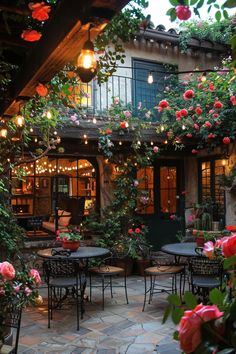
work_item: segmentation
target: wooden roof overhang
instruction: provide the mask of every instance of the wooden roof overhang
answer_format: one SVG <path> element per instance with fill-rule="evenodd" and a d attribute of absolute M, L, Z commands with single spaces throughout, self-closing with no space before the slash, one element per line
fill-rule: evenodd
<path fill-rule="evenodd" d="M 57 72 L 74 59 L 81 49 L 88 36 L 88 29 L 91 22 L 95 25 L 91 31 L 91 39 L 94 39 L 104 27 L 104 23 L 108 22 L 111 18 L 127 4 L 130 0 L 61 0 L 58 4 L 50 20 L 43 27 L 41 40 L 34 44 L 25 42 L 19 38 L 16 39 L 12 38 L 0 37 L 0 42 L 8 41 L 10 45 L 15 47 L 19 46 L 19 48 L 32 46 L 11 85 L 8 97 L 0 109 L 0 114 L 10 115 L 11 116 L 17 113 L 19 106 L 16 100 L 17 97 L 22 96 L 31 97 L 35 92 L 35 88 L 37 84 L 49 81 Z M 0 10 L 10 11 L 14 12 L 12 8 L 8 9 L 0 4 Z"/>

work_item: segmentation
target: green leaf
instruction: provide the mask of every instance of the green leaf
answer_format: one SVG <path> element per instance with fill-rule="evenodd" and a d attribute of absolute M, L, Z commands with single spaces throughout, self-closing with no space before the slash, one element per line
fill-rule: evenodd
<path fill-rule="evenodd" d="M 215 14 L 215 18 L 219 23 L 221 19 L 221 12 L 219 11 L 218 10 Z"/>
<path fill-rule="evenodd" d="M 179 332 L 177 331 L 176 330 L 173 334 L 173 339 L 175 340 L 179 340 Z"/>
<path fill-rule="evenodd" d="M 164 315 L 162 321 L 163 325 L 165 323 L 170 314 L 172 308 L 171 304 L 170 306 L 169 304 L 165 310 Z"/>
<path fill-rule="evenodd" d="M 233 348 L 226 348 L 222 350 L 217 352 L 217 354 L 234 354 L 235 353 L 235 349 Z"/>
<path fill-rule="evenodd" d="M 198 1 L 199 0 L 190 0 L 190 4 L 191 6 L 195 5 Z"/>
<path fill-rule="evenodd" d="M 224 269 L 228 269 L 236 263 L 236 255 L 233 256 L 225 259 L 223 264 L 224 268 Z M 236 39 L 236 34 L 235 37 Z"/>
<path fill-rule="evenodd" d="M 228 12 L 225 10 L 223 10 L 223 15 L 225 19 L 228 19 L 229 17 Z"/>
<path fill-rule="evenodd" d="M 177 307 L 173 309 L 172 314 L 172 319 L 174 323 L 174 324 L 178 324 L 180 321 L 184 313 L 183 309 L 179 308 L 178 309 Z"/>
<path fill-rule="evenodd" d="M 209 294 L 209 298 L 212 303 L 216 305 L 223 305 L 224 296 L 222 292 L 218 289 L 216 288 L 212 290 L 211 290 Z"/>
<path fill-rule="evenodd" d="M 178 6 L 179 5 L 179 1 L 177 0 L 169 0 L 169 3 L 174 6 Z"/>
<path fill-rule="evenodd" d="M 197 300 L 194 295 L 190 292 L 185 292 L 184 296 L 184 300 L 186 304 L 189 309 L 194 309 L 197 305 Z"/>
<path fill-rule="evenodd" d="M 213 6 L 218 9 L 221 7 L 217 4 L 214 4 Z"/>
<path fill-rule="evenodd" d="M 231 47 L 233 51 L 236 50 L 236 34 L 234 35 L 233 36 L 230 40 Z"/>
<path fill-rule="evenodd" d="M 227 0 L 223 5 L 223 7 L 231 8 L 236 7 L 236 0 Z"/>
<path fill-rule="evenodd" d="M 203 6 L 204 2 L 204 0 L 200 0 L 197 5 L 197 9 L 201 8 Z"/>
<path fill-rule="evenodd" d="M 168 302 L 173 305 L 177 306 L 181 306 L 181 300 L 179 296 L 175 294 L 172 294 L 168 296 Z"/>

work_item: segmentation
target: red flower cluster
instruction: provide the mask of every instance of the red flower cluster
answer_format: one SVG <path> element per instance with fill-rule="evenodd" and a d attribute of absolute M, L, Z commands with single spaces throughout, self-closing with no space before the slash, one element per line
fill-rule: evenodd
<path fill-rule="evenodd" d="M 231 141 L 229 137 L 224 137 L 222 141 L 223 141 L 223 143 L 227 145 L 230 144 Z"/>
<path fill-rule="evenodd" d="M 120 122 L 120 128 L 123 129 L 129 128 L 128 127 L 128 122 L 124 121 L 122 122 Z"/>
<path fill-rule="evenodd" d="M 27 29 L 29 30 L 24 30 L 21 35 L 21 38 L 25 40 L 26 41 L 32 42 L 37 41 L 41 38 L 42 34 L 39 32 L 35 30 Z"/>
<path fill-rule="evenodd" d="M 223 108 L 223 104 L 219 101 L 216 101 L 214 104 L 214 108 L 217 109 L 219 109 Z"/>
<path fill-rule="evenodd" d="M 162 110 L 166 108 L 169 109 L 169 104 L 167 100 L 161 100 L 158 105 L 158 112 L 162 112 Z"/>
<path fill-rule="evenodd" d="M 176 7 L 176 15 L 179 20 L 188 20 L 191 16 L 191 11 L 189 7 L 187 6 L 180 5 Z"/>
<path fill-rule="evenodd" d="M 47 5 L 46 6 L 44 2 L 40 2 L 42 3 L 29 3 L 29 8 L 32 12 L 32 18 L 37 20 L 40 21 L 44 21 L 49 19 L 49 15 L 48 15 L 51 10 L 51 7 Z"/>
<path fill-rule="evenodd" d="M 231 103 L 234 105 L 236 105 L 236 100 L 235 96 L 231 96 L 230 99 Z"/>
<path fill-rule="evenodd" d="M 109 128 L 108 128 L 105 130 L 105 134 L 108 135 L 112 134 L 112 130 Z"/>

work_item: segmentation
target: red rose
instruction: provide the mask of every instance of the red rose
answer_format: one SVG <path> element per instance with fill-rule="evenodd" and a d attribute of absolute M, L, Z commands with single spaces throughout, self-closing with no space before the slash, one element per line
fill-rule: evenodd
<path fill-rule="evenodd" d="M 177 117 L 175 118 L 180 118 L 181 116 L 181 112 L 180 111 L 176 111 L 175 116 Z"/>
<path fill-rule="evenodd" d="M 143 230 L 145 227 L 145 225 L 142 224 L 141 227 Z"/>
<path fill-rule="evenodd" d="M 236 255 L 236 233 L 231 236 L 225 238 L 222 243 L 222 250 L 224 257 L 228 258 L 232 256 Z"/>
<path fill-rule="evenodd" d="M 220 101 L 216 101 L 214 104 L 214 108 L 219 109 L 220 109 L 224 106 L 223 105 Z"/>
<path fill-rule="evenodd" d="M 211 116 L 213 116 L 213 118 L 218 118 L 219 116 L 219 114 L 215 113 Z"/>
<path fill-rule="evenodd" d="M 25 40 L 26 41 L 32 42 L 37 41 L 41 38 L 42 34 L 39 32 L 35 30 L 33 30 L 27 29 L 29 30 L 24 30 L 21 35 L 21 38 Z"/>
<path fill-rule="evenodd" d="M 208 135 L 208 139 L 213 139 L 217 136 L 215 134 L 211 133 L 209 134 Z"/>
<path fill-rule="evenodd" d="M 204 126 L 207 128 L 211 128 L 212 126 L 211 122 L 207 121 L 204 123 Z"/>
<path fill-rule="evenodd" d="M 193 127 L 195 130 L 199 130 L 199 125 L 195 123 L 193 126 Z"/>
<path fill-rule="evenodd" d="M 198 115 L 202 114 L 202 110 L 201 107 L 196 107 L 195 111 L 197 115 L 198 113 Z"/>
<path fill-rule="evenodd" d="M 214 86 L 213 83 L 210 83 L 209 86 L 209 88 L 212 92 L 215 88 Z"/>
<path fill-rule="evenodd" d="M 192 154 L 198 154 L 198 150 L 194 149 L 192 149 Z"/>
<path fill-rule="evenodd" d="M 135 231 L 135 233 L 139 234 L 141 232 L 140 228 L 136 228 Z"/>
<path fill-rule="evenodd" d="M 228 145 L 228 143 L 229 145 L 231 141 L 229 137 L 224 137 L 223 139 L 223 143 Z"/>
<path fill-rule="evenodd" d="M 169 105 L 169 103 L 165 100 L 161 100 L 159 103 L 159 107 L 163 109 L 164 108 L 168 107 Z"/>
<path fill-rule="evenodd" d="M 179 20 L 188 20 L 191 16 L 191 11 L 188 6 L 178 5 L 176 8 L 176 15 Z"/>
<path fill-rule="evenodd" d="M 234 105 L 236 105 L 236 100 L 235 96 L 231 96 L 230 99 L 231 103 Z"/>
<path fill-rule="evenodd" d="M 41 97 L 45 97 L 48 93 L 48 91 L 47 87 L 40 83 L 36 86 L 36 91 Z"/>
<path fill-rule="evenodd" d="M 48 13 L 51 11 L 51 7 L 47 5 L 46 6 L 44 2 L 40 2 L 42 3 L 29 3 L 28 7 L 29 5 L 30 10 L 32 10 L 32 18 L 33 18 L 39 21 L 44 21 L 48 19 L 49 17 Z"/>
<path fill-rule="evenodd" d="M 186 109 L 182 109 L 180 110 L 180 114 L 182 117 L 186 117 L 188 115 L 188 111 Z"/>
<path fill-rule="evenodd" d="M 130 228 L 129 230 L 128 228 L 128 234 L 132 234 L 133 232 L 134 231 Z"/>
<path fill-rule="evenodd" d="M 189 133 L 185 135 L 187 136 L 185 137 L 192 138 L 192 134 L 190 133 Z"/>
<path fill-rule="evenodd" d="M 220 126 L 222 124 L 221 121 L 217 121 L 214 123 L 218 126 Z"/>
<path fill-rule="evenodd" d="M 105 132 L 106 135 L 108 135 L 112 134 L 112 130 L 109 128 L 107 128 Z"/>
<path fill-rule="evenodd" d="M 236 232 L 236 226 L 232 225 L 227 225 L 229 226 L 225 226 L 225 229 L 232 232 Z"/>
<path fill-rule="evenodd" d="M 194 94 L 194 91 L 192 90 L 186 90 L 183 95 L 184 100 L 188 100 L 192 98 L 193 98 Z"/>
<path fill-rule="evenodd" d="M 121 122 L 120 123 L 120 128 L 123 129 L 127 128 L 128 127 L 128 123 L 125 121 Z"/>

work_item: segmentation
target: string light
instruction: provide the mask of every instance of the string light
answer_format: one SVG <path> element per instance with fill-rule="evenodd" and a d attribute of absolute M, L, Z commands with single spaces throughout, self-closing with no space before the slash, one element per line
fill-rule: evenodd
<path fill-rule="evenodd" d="M 0 138 L 6 138 L 8 133 L 7 129 L 6 128 L 2 128 L 0 131 Z"/>
<path fill-rule="evenodd" d="M 52 117 L 52 113 L 48 110 L 46 113 L 46 117 L 49 119 L 53 118 Z"/>
<path fill-rule="evenodd" d="M 122 141 L 119 141 L 119 145 L 122 145 Z"/>
<path fill-rule="evenodd" d="M 206 72 L 203 72 L 201 78 L 201 82 L 205 82 L 207 79 L 206 74 L 207 76 Z"/>
<path fill-rule="evenodd" d="M 85 140 L 84 144 L 85 142 L 86 146 L 88 144 L 88 140 Z"/>
<path fill-rule="evenodd" d="M 31 134 L 33 132 L 33 128 L 31 126 L 30 130 Z"/>
<path fill-rule="evenodd" d="M 148 84 L 152 84 L 154 82 L 153 73 L 151 70 L 148 75 L 148 76 L 147 80 Z"/>
<path fill-rule="evenodd" d="M 153 141 L 151 141 L 150 144 L 152 147 L 154 145 Z"/>
<path fill-rule="evenodd" d="M 93 120 L 93 124 L 96 124 L 97 122 L 96 118 L 94 116 Z"/>
<path fill-rule="evenodd" d="M 15 124 L 20 128 L 22 128 L 24 126 L 25 122 L 25 118 L 21 115 L 20 114 L 16 116 L 15 120 Z"/>
<path fill-rule="evenodd" d="M 53 134 L 56 135 L 58 134 L 57 131 L 54 131 Z"/>
<path fill-rule="evenodd" d="M 87 137 L 87 135 L 85 134 L 83 136 L 85 140 Z"/>
<path fill-rule="evenodd" d="M 165 129 L 164 124 L 163 126 L 162 124 L 160 128 L 160 129 L 162 133 Z"/>
<path fill-rule="evenodd" d="M 186 130 L 186 127 L 183 123 L 182 128 L 182 130 Z"/>

